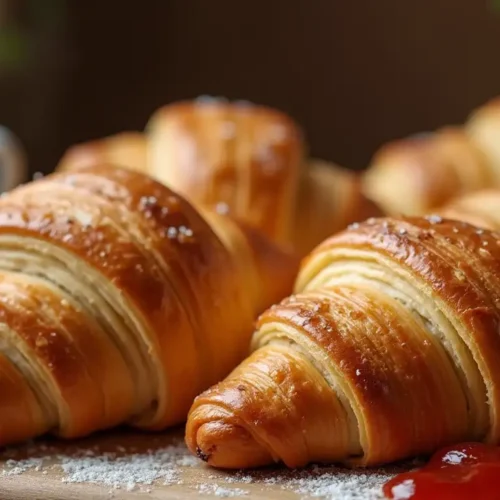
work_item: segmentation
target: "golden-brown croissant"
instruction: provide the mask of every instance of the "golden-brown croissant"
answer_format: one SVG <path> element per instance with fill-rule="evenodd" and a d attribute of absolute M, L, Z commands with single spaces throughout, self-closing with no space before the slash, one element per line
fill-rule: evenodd
<path fill-rule="evenodd" d="M 303 158 L 303 144 L 301 130 L 289 117 L 275 110 L 247 103 L 229 102 L 218 99 L 206 99 L 172 104 L 160 109 L 150 119 L 147 129 L 150 140 L 150 168 L 151 174 L 196 204 L 213 209 L 221 213 L 230 213 L 263 230 L 269 237 L 281 242 L 288 242 L 296 201 L 300 169 Z"/>
<path fill-rule="evenodd" d="M 325 239 L 335 233 L 346 228 L 351 223 L 364 220 L 369 217 L 382 215 L 381 210 L 372 202 L 365 197 L 362 191 L 361 179 L 358 173 L 325 161 L 312 159 L 308 162 L 300 184 L 292 231 L 292 241 L 293 247 L 301 255 L 305 255 Z"/>
<path fill-rule="evenodd" d="M 210 99 L 166 106 L 155 113 L 149 124 L 151 174 L 198 204 L 225 213 L 232 213 L 262 230 L 270 237 L 278 241 L 292 244 L 295 250 L 304 255 L 329 235 L 345 227 L 351 222 L 381 213 L 362 193 L 358 176 L 347 170 L 320 160 L 305 160 L 302 133 L 291 118 L 275 110 L 246 103 L 231 103 L 224 100 Z"/>
<path fill-rule="evenodd" d="M 166 106 L 157 111 L 150 120 L 145 135 L 126 133 L 103 140 L 75 146 L 68 151 L 58 168 L 67 170 L 106 161 L 147 173 L 183 195 L 197 206 L 224 214 L 231 214 L 259 229 L 274 241 L 291 245 L 303 256 L 327 237 L 352 222 L 381 214 L 380 210 L 362 194 L 359 175 L 325 161 L 304 159 L 304 144 L 299 126 L 289 117 L 273 109 L 244 102 L 230 102 L 219 99 L 200 99 Z"/>
<path fill-rule="evenodd" d="M 468 222 L 479 227 L 487 228 L 496 231 L 500 231 L 500 189 L 495 189 L 491 188 L 467 194 L 452 201 L 439 211 L 439 215 L 448 218 Z"/>
<path fill-rule="evenodd" d="M 325 241 L 304 262 L 296 283 L 296 294 L 261 315 L 252 343 L 252 354 L 223 381 L 198 397 L 189 413 L 186 435 L 188 447 L 211 465 L 228 468 L 254 467 L 280 460 L 292 468 L 312 462 L 344 462 L 351 465 L 375 465 L 431 451 L 445 444 L 463 440 L 500 441 L 500 335 L 500 241 L 496 233 L 431 215 L 427 218 L 371 219 Z"/>
<path fill-rule="evenodd" d="M 376 153 L 364 177 L 364 190 L 369 198 L 375 201 L 387 214 L 422 215 L 435 208 L 443 205 L 449 200 L 464 193 L 491 186 L 494 177 L 491 166 L 483 152 L 465 131 L 457 127 L 447 127 L 436 132 L 414 136 L 387 144 Z"/>
<path fill-rule="evenodd" d="M 52 431 L 69 438 L 125 422 L 143 429 L 159 429 L 183 420 L 195 395 L 227 374 L 245 354 L 256 315 L 291 290 L 296 260 L 266 241 L 258 232 L 216 214 L 201 214 L 176 193 L 146 176 L 129 170 L 100 166 L 50 176 L 17 189 L 0 200 L 0 428 L 0 445 Z"/>
<path fill-rule="evenodd" d="M 494 184 L 500 187 L 500 96 L 491 100 L 473 112 L 466 123 L 466 129 L 471 138 L 479 147 L 485 155 L 492 170 Z"/>
<path fill-rule="evenodd" d="M 70 147 L 63 156 L 57 167 L 57 171 L 68 171 L 103 164 L 107 164 L 125 168 L 144 173 L 148 173 L 147 154 L 147 140 L 143 133 L 137 132 L 122 132 L 115 135 L 75 145 Z"/>

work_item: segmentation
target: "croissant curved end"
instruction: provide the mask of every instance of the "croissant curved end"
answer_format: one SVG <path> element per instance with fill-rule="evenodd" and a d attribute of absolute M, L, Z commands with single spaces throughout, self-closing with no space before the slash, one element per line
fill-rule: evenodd
<path fill-rule="evenodd" d="M 263 466 L 272 462 L 272 458 L 264 447 L 260 445 L 248 431 L 241 426 L 221 420 L 215 420 L 203 423 L 198 426 L 196 417 L 190 420 L 191 429 L 187 431 L 188 438 L 187 443 L 190 450 L 202 460 L 212 466 L 220 468 L 233 469 L 249 468 Z"/>

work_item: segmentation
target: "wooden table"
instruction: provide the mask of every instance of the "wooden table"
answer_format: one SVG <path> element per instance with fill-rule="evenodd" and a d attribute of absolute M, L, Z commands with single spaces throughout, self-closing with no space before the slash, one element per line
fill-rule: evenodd
<path fill-rule="evenodd" d="M 304 471 L 292 472 L 279 467 L 246 473 L 223 472 L 211 469 L 190 455 L 182 444 L 182 431 L 177 430 L 159 435 L 141 434 L 124 431 L 103 434 L 71 443 L 50 439 L 6 450 L 0 457 L 0 500 L 44 500 L 159 499 L 221 498 L 226 497 L 260 499 L 308 499 L 312 498 L 365 499 L 380 498 L 373 494 L 373 485 L 379 486 L 385 478 L 370 471 L 357 474 L 343 469 L 314 467 Z M 108 484 L 79 483 L 73 482 L 81 472 L 92 475 L 95 463 L 105 462 L 103 481 L 110 483 L 109 474 L 119 469 L 118 477 L 119 487 Z M 128 492 L 123 476 L 127 477 L 127 470 L 132 476 L 139 471 L 146 472 L 156 470 L 171 480 L 166 486 L 164 476 L 151 484 L 130 483 Z"/>

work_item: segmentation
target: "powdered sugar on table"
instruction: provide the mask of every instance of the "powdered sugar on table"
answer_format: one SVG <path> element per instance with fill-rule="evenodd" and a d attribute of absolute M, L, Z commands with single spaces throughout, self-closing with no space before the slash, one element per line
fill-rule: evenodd
<path fill-rule="evenodd" d="M 380 470 L 361 470 L 355 471 L 339 468 L 313 466 L 301 471 L 288 471 L 282 468 L 265 469 L 249 472 L 226 472 L 210 469 L 191 456 L 185 447 L 179 432 L 161 435 L 143 435 L 131 433 L 118 433 L 98 436 L 74 443 L 62 443 L 55 441 L 40 442 L 6 450 L 1 457 L 1 468 L 0 495 L 1 499 L 20 498 L 13 493 L 23 491 L 23 477 L 29 476 L 30 483 L 40 484 L 39 492 L 47 490 L 51 492 L 47 497 L 26 495 L 26 500 L 33 498 L 74 498 L 68 494 L 77 486 L 81 498 L 194 498 L 198 497 L 308 499 L 316 498 L 341 500 L 376 499 L 381 498 L 381 487 L 394 473 L 411 468 L 412 464 Z M 93 489 L 85 497 L 85 491 L 91 484 Z"/>

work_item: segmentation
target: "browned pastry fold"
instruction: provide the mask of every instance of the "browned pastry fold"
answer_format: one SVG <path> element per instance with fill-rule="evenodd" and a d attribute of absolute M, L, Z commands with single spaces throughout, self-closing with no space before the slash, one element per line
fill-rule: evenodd
<path fill-rule="evenodd" d="M 147 140 L 143 133 L 139 132 L 120 132 L 120 133 L 107 137 L 77 144 L 70 147 L 64 154 L 57 167 L 57 171 L 67 171 L 94 166 L 102 164 L 107 164 L 129 169 L 144 173 L 148 173 L 147 149 Z"/>
<path fill-rule="evenodd" d="M 312 462 L 340 462 L 368 467 L 427 452 L 459 440 L 500 441 L 500 335 L 500 235 L 460 222 L 445 220 L 435 215 L 427 218 L 371 219 L 325 241 L 305 259 L 296 282 L 296 294 L 269 309 L 260 317 L 252 343 L 252 354 L 223 381 L 198 397 L 190 410 L 185 437 L 189 448 L 210 465 L 226 468 L 254 467 L 280 461 L 293 468 Z"/>
<path fill-rule="evenodd" d="M 382 147 L 374 156 L 371 164 L 364 176 L 364 190 L 369 198 L 375 201 L 387 214 L 422 215 L 435 208 L 443 205 L 451 199 L 462 194 L 491 186 L 494 179 L 494 174 L 486 156 L 470 136 L 463 130 L 457 127 L 448 127 L 433 133 L 423 134 L 392 142 Z"/>
<path fill-rule="evenodd" d="M 195 395 L 227 374 L 244 356 L 256 315 L 291 290 L 296 261 L 253 230 L 217 214 L 203 215 L 171 190 L 144 175 L 103 165 L 51 176 L 19 188 L 0 199 L 0 445 L 52 431 L 64 437 L 74 437 L 125 422 L 144 429 L 160 429 L 183 420 Z"/>
<path fill-rule="evenodd" d="M 473 192 L 453 200 L 438 211 L 441 216 L 451 219 L 464 221 L 480 227 L 486 228 L 500 232 L 500 189 L 494 189 L 492 188 Z"/>
<path fill-rule="evenodd" d="M 304 147 L 300 129 L 289 117 L 273 109 L 244 102 L 230 102 L 219 99 L 199 99 L 194 101 L 172 104 L 159 109 L 151 118 L 147 127 L 150 143 L 150 160 L 151 174 L 196 204 L 213 209 L 221 213 L 229 213 L 250 223 L 275 240 L 283 242 L 289 241 Z"/>
<path fill-rule="evenodd" d="M 358 176 L 338 166 L 319 160 L 305 160 L 302 133 L 292 119 L 275 110 L 260 106 L 217 99 L 205 99 L 166 106 L 156 112 L 149 124 L 151 174 L 187 197 L 196 204 L 224 213 L 231 213 L 262 230 L 270 237 L 282 243 L 290 243 L 299 254 L 304 255 L 328 236 L 345 227 L 351 222 L 381 213 L 362 193 Z"/>
<path fill-rule="evenodd" d="M 313 159 L 308 161 L 299 189 L 298 200 L 293 223 L 292 238 L 292 246 L 301 255 L 305 255 L 328 237 L 344 229 L 351 223 L 364 220 L 370 217 L 383 215 L 380 209 L 372 202 L 366 198 L 362 191 L 361 179 L 358 173 L 322 160 Z"/>
<path fill-rule="evenodd" d="M 474 111 L 469 117 L 466 124 L 466 130 L 469 135 L 482 151 L 486 157 L 492 171 L 493 183 L 495 186 L 500 187 L 500 96 L 489 101 L 485 104 Z"/>

